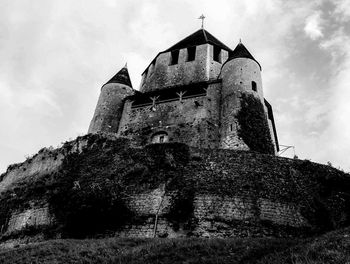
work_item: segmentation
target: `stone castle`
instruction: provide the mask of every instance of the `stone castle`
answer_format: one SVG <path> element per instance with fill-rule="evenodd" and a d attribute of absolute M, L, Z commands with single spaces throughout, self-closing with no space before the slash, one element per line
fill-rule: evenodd
<path fill-rule="evenodd" d="M 252 149 L 239 134 L 240 125 L 237 118 L 241 105 L 242 94 L 250 94 L 260 101 L 263 106 L 262 110 L 268 125 L 268 133 L 275 152 L 278 152 L 278 142 L 272 108 L 268 101 L 264 98 L 261 77 L 261 66 L 241 42 L 232 50 L 207 31 L 202 28 L 156 56 L 142 74 L 142 79 L 139 91 L 133 89 L 126 65 L 102 87 L 100 95 L 94 115 L 89 128 L 89 133 L 96 133 L 100 132 L 115 133 L 119 136 L 130 138 L 136 145 L 141 146 L 151 143 L 176 142 L 185 143 L 193 147 L 247 150 Z M 253 132 L 249 137 L 257 137 Z"/>
<path fill-rule="evenodd" d="M 143 73 L 140 91 L 133 90 L 127 67 L 122 68 L 112 79 L 102 86 L 100 97 L 87 135 L 65 143 L 59 149 L 44 148 L 22 163 L 10 165 L 5 173 L 0 176 L 0 248 L 53 238 L 85 237 L 111 231 L 115 236 L 134 237 L 245 237 L 306 237 L 348 225 L 350 221 L 350 175 L 330 167 L 305 160 L 283 158 L 275 155 L 278 150 L 278 142 L 271 105 L 263 97 L 260 65 L 241 42 L 233 51 L 204 29 L 200 29 L 155 57 Z"/>

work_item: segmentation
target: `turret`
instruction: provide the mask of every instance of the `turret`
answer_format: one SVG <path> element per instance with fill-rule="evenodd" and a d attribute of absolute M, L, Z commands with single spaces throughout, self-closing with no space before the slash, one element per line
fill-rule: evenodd
<path fill-rule="evenodd" d="M 123 109 L 124 99 L 128 96 L 133 95 L 134 92 L 126 64 L 122 69 L 105 84 L 102 86 L 101 91 L 94 115 L 90 124 L 89 128 L 88 133 L 96 133 L 100 132 L 117 133 L 118 128 Z"/>
<path fill-rule="evenodd" d="M 242 108 L 242 97 L 248 97 L 251 95 L 259 101 L 261 102 L 261 107 L 259 108 L 262 113 L 263 123 L 267 123 L 267 115 L 264 110 L 264 101 L 261 77 L 261 69 L 260 65 L 241 42 L 240 42 L 230 55 L 228 59 L 224 64 L 221 71 L 222 85 L 222 90 L 221 129 L 221 148 L 240 149 L 246 150 L 249 149 L 261 151 L 257 149 L 252 149 L 249 143 L 250 139 L 242 138 L 239 131 L 241 125 L 238 118 L 239 112 Z M 270 141 L 270 132 L 267 124 L 267 129 L 269 139 Z M 251 124 L 253 128 L 259 124 Z M 253 119 L 247 122 L 255 122 Z M 260 135 L 252 135 L 252 137 Z"/>

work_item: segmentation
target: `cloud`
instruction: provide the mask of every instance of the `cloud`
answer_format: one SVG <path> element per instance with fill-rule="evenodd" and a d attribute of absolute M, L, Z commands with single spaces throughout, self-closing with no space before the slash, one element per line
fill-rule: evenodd
<path fill-rule="evenodd" d="M 306 19 L 304 30 L 307 36 L 311 38 L 313 40 L 319 39 L 319 38 L 323 37 L 322 28 L 322 24 L 323 22 L 321 18 L 321 13 L 319 10 L 308 17 Z"/>
<path fill-rule="evenodd" d="M 330 87 L 331 93 L 330 91 L 329 103 L 331 107 L 329 115 L 330 124 L 326 131 L 324 131 L 322 139 L 327 142 L 327 147 L 322 154 L 323 158 L 328 157 L 333 159 L 332 163 L 342 167 L 350 171 L 350 166 L 347 153 L 349 153 L 350 141 L 350 125 L 349 121 L 350 111 L 349 103 L 350 93 L 349 86 L 350 88 L 350 36 L 345 33 L 341 27 L 340 29 L 333 33 L 332 37 L 328 40 L 322 42 L 320 46 L 332 55 L 332 67 Z"/>
<path fill-rule="evenodd" d="M 343 22 L 348 22 L 350 19 L 350 0 L 334 0 L 334 3 L 336 7 L 334 13 L 335 17 L 339 20 Z"/>

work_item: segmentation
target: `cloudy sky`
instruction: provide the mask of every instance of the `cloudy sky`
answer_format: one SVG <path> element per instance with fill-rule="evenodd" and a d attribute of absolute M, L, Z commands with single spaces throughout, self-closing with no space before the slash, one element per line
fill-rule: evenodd
<path fill-rule="evenodd" d="M 240 38 L 262 66 L 263 85 L 266 99 L 273 105 L 280 144 L 293 145 L 299 158 L 324 163 L 329 161 L 335 166 L 350 172 L 350 0 L 202 0 L 127 0 L 1 0 L 0 8 L 0 172 L 4 172 L 9 164 L 22 161 L 45 146 L 57 146 L 65 141 L 86 133 L 98 98 L 100 87 L 127 62 L 134 87 L 138 89 L 141 73 L 158 52 L 166 49 L 178 41 L 200 28 L 199 14 L 205 13 L 205 28 L 233 49 Z M 293 157 L 293 150 L 288 150 L 285 154 Z"/>

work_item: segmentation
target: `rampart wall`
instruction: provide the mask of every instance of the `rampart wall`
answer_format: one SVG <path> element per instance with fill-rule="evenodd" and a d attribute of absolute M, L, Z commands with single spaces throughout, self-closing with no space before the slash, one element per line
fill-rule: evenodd
<path fill-rule="evenodd" d="M 87 143 L 85 140 L 77 140 L 70 142 L 68 145 L 67 143 L 65 148 L 56 149 L 52 149 L 44 148 L 32 157 L 28 158 L 25 162 L 11 165 L 8 167 L 7 171 L 0 176 L 0 193 L 6 190 L 11 187 L 11 185 L 21 180 L 30 180 L 34 181 L 44 175 L 50 174 L 58 171 L 63 161 L 68 154 L 76 152 L 81 152 Z M 66 151 L 67 147 L 69 147 L 69 151 Z"/>
<path fill-rule="evenodd" d="M 38 232 L 43 228 L 55 229 L 62 219 L 71 220 L 62 216 L 66 210 L 76 213 L 83 212 L 83 222 L 76 223 L 89 229 L 89 221 L 104 221 L 110 217 L 120 224 L 109 228 L 117 235 L 135 237 L 169 237 L 190 236 L 211 237 L 262 236 L 287 237 L 306 236 L 346 224 L 350 221 L 350 213 L 347 209 L 350 180 L 348 175 L 330 167 L 305 161 L 288 159 L 246 151 L 216 150 L 189 148 L 181 144 L 152 144 L 143 149 L 131 149 L 126 139 L 107 138 L 102 135 L 88 135 L 67 144 L 64 149 L 54 150 L 64 157 L 60 168 L 49 178 L 22 174 L 15 180 L 16 171 L 27 163 L 10 168 L 3 177 L 4 181 L 11 174 L 12 183 L 8 182 L 0 196 L 1 204 L 12 204 L 7 215 L 0 215 L 2 219 L 7 218 L 7 222 L 2 222 L 2 232 L 7 238 L 16 233 L 32 228 L 37 228 Z M 99 210 L 103 205 L 116 211 L 106 215 L 91 212 L 90 220 L 85 209 Z M 32 160 L 45 171 L 45 166 L 52 167 L 51 163 L 43 163 L 40 158 Z M 41 190 L 45 179 L 47 190 Z M 98 199 L 97 207 L 94 209 L 94 199 Z M 112 205 L 117 203 L 120 207 L 113 209 Z M 123 210 L 124 214 L 118 214 L 118 209 Z M 54 196 L 61 192 L 59 200 Z M 62 200 L 62 205 L 53 204 Z M 52 154 L 47 153 L 44 161 Z M 40 189 L 34 188 L 40 182 Z M 28 201 L 20 200 L 20 196 Z"/>
<path fill-rule="evenodd" d="M 141 237 L 179 237 L 191 235 L 192 236 L 205 237 L 260 236 L 284 236 L 289 234 L 281 232 L 274 227 L 265 227 L 258 222 L 268 221 L 272 224 L 293 228 L 308 228 L 310 223 L 301 215 L 299 209 L 294 205 L 274 202 L 266 199 L 259 199 L 255 201 L 248 197 L 222 197 L 217 195 L 201 194 L 195 196 L 193 202 L 193 215 L 191 218 L 192 225 L 191 229 L 182 223 L 175 223 L 168 220 L 166 216 L 169 212 L 174 194 L 165 194 L 164 185 L 149 192 L 133 195 L 125 201 L 128 207 L 134 214 L 143 219 L 143 221 L 130 222 L 120 227 L 116 233 L 120 236 Z M 45 204 L 41 206 L 37 206 L 18 212 L 13 212 L 10 218 L 6 232 L 8 233 L 17 232 L 32 227 L 37 228 L 49 226 L 55 224 L 55 218 L 50 212 L 49 205 Z M 239 229 L 242 224 L 247 226 L 241 230 Z M 256 226 L 252 225 L 246 225 L 254 222 Z"/>

